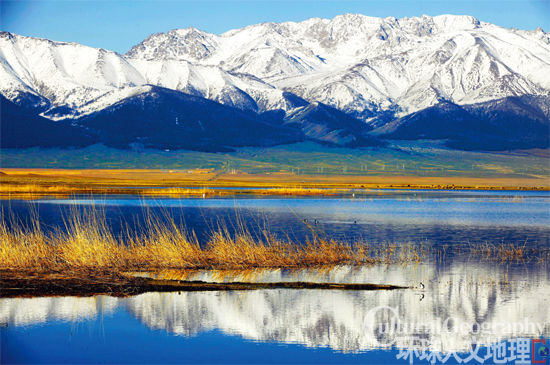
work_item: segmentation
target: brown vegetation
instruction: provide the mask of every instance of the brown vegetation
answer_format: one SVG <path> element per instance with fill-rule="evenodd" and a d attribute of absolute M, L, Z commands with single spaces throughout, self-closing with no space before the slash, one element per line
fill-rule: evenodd
<path fill-rule="evenodd" d="M 201 243 L 181 225 L 177 224 L 170 216 L 156 217 L 146 214 L 146 221 L 139 232 L 130 232 L 117 236 L 113 235 L 102 212 L 92 208 L 87 210 L 75 211 L 65 221 L 65 227 L 48 233 L 43 231 L 37 218 L 30 226 L 21 224 L 13 217 L 0 216 L 0 270 L 11 270 L 39 272 L 99 272 L 156 271 L 166 269 L 211 269 L 238 270 L 258 268 L 294 268 L 327 267 L 338 265 L 362 265 L 408 263 L 418 263 L 445 255 L 446 246 L 441 253 L 423 245 L 403 244 L 370 245 L 366 242 L 344 242 L 318 235 L 312 227 L 313 238 L 305 242 L 294 242 L 290 238 L 282 239 L 271 234 L 268 230 L 260 229 L 254 234 L 240 221 L 232 231 L 222 224 L 212 230 L 208 240 Z M 522 261 L 534 259 L 548 260 L 550 251 L 509 244 L 496 245 L 472 245 L 465 253 L 483 260 L 496 260 L 501 262 Z"/>
<path fill-rule="evenodd" d="M 47 234 L 41 229 L 38 221 L 26 228 L 14 222 L 8 224 L 4 218 L 0 226 L 0 270 L 23 270 L 39 272 L 88 272 L 92 271 L 109 272 L 137 271 L 141 270 L 209 268 L 237 269 L 263 267 L 278 268 L 296 268 L 341 265 L 360 265 L 401 262 L 419 262 L 425 254 L 412 246 L 389 245 L 370 247 L 367 243 L 359 242 L 351 244 L 317 236 L 311 241 L 300 243 L 279 239 L 265 231 L 260 235 L 255 235 L 242 226 L 233 234 L 223 224 L 213 231 L 207 243 L 201 246 L 196 238 L 168 217 L 161 219 L 149 217 L 141 233 L 129 233 L 123 237 L 115 237 L 108 228 L 105 218 L 97 211 L 91 210 L 86 212 L 76 212 L 66 221 L 66 229 Z"/>
<path fill-rule="evenodd" d="M 550 181 L 546 177 L 534 178 L 476 178 L 452 176 L 448 177 L 394 176 L 325 175 L 298 175 L 290 173 L 255 174 L 231 174 L 209 170 L 126 170 L 120 169 L 110 170 L 14 169 L 1 169 L 0 174 L 0 195 L 14 192 L 32 193 L 91 193 L 136 193 L 136 191 L 126 187 L 149 187 L 180 188 L 183 186 L 213 189 L 217 187 L 252 187 L 260 189 L 268 187 L 287 189 L 281 193 L 303 193 L 306 188 L 314 192 L 319 189 L 370 189 L 374 188 L 403 189 L 549 189 Z"/>
<path fill-rule="evenodd" d="M 207 242 L 201 242 L 169 216 L 157 217 L 148 215 L 140 232 L 130 232 L 117 236 L 113 235 L 102 212 L 92 209 L 74 212 L 65 221 L 65 227 L 46 233 L 36 218 L 30 226 L 19 223 L 15 217 L 5 217 L 0 212 L 0 295 L 54 295 L 63 294 L 88 295 L 102 293 L 128 295 L 150 290 L 239 290 L 263 288 L 261 283 L 192 283 L 182 277 L 157 279 L 127 276 L 127 272 L 169 272 L 173 270 L 195 270 L 199 269 L 248 271 L 258 268 L 283 268 L 293 269 L 316 268 L 321 270 L 339 265 L 414 264 L 433 259 L 446 257 L 446 247 L 439 251 L 421 245 L 405 244 L 370 245 L 366 242 L 344 242 L 321 236 L 312 228 L 313 238 L 305 243 L 276 237 L 267 230 L 258 229 L 259 234 L 251 232 L 241 223 L 232 231 L 222 224 L 212 230 Z M 549 262 L 550 249 L 503 244 L 499 245 L 471 245 L 462 253 L 483 261 L 496 261 L 500 263 L 538 261 Z M 309 283 L 299 283 L 295 288 L 369 289 L 365 287 L 324 287 L 320 284 L 312 288 Z M 272 287 L 287 287 L 283 284 L 271 283 Z M 370 289 L 387 289 L 381 285 Z"/>
<path fill-rule="evenodd" d="M 91 185 L 87 187 L 78 185 L 21 184 L 5 183 L 0 186 L 0 198 L 15 199 L 35 199 L 47 196 L 64 197 L 77 194 L 94 195 L 134 195 L 146 197 L 203 197 L 224 196 L 241 194 L 264 195 L 283 195 L 306 196 L 321 195 L 326 196 L 346 193 L 349 189 L 343 189 L 307 188 L 298 186 L 294 187 L 265 188 L 249 189 L 231 189 L 233 190 L 210 188 L 190 188 L 168 187 L 153 188 L 143 187 L 139 188 L 117 187 L 104 187 Z"/>
<path fill-rule="evenodd" d="M 496 261 L 502 263 L 524 261 L 531 261 L 533 258 L 539 261 L 543 261 L 545 262 L 550 260 L 550 248 L 530 248 L 523 245 L 504 244 L 494 245 L 487 244 L 483 245 L 477 245 L 469 247 L 469 255 L 474 256 L 486 261 Z"/>

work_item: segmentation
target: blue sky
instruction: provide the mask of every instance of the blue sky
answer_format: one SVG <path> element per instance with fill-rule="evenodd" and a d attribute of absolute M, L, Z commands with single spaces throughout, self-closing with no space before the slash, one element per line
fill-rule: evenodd
<path fill-rule="evenodd" d="M 24 35 L 63 41 L 72 41 L 95 47 L 102 47 L 123 53 L 152 33 L 191 26 L 213 33 L 221 33 L 227 30 L 261 22 L 299 21 L 312 17 L 330 18 L 342 13 L 361 13 L 366 15 L 383 17 L 392 16 L 397 17 L 448 14 L 467 14 L 498 25 L 523 29 L 534 29 L 541 26 L 545 31 L 550 30 L 550 0 L 379 0 L 345 1 L 284 0 L 274 1 L 264 0 L 228 1 L 205 0 L 201 1 L 151 0 L 132 1 L 128 0 L 20 0 L 12 1 L 0 0 L 1 8 L 0 26 L 2 30 Z"/>

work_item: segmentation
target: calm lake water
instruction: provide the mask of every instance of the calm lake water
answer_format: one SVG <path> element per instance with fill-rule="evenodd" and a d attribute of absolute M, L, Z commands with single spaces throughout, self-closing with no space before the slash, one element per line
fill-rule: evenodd
<path fill-rule="evenodd" d="M 108 297 L 0 298 L 1 363 L 37 362 L 42 363 L 198 363 L 411 363 L 426 363 L 436 354 L 449 363 L 478 363 L 487 356 L 485 363 L 493 363 L 501 357 L 519 356 L 520 352 L 511 353 L 509 348 L 526 349 L 518 345 L 528 343 L 531 362 L 533 339 L 550 337 L 550 269 L 548 263 L 534 258 L 527 264 L 504 265 L 469 257 L 456 257 L 417 265 L 401 265 L 358 268 L 341 267 L 328 271 L 302 270 L 267 270 L 242 273 L 195 272 L 188 278 L 196 280 L 225 280 L 366 282 L 413 286 L 414 289 L 391 291 L 294 290 L 286 289 L 223 292 L 149 293 L 127 298 Z M 2 209 L 25 221 L 34 213 L 47 228 L 59 227 L 72 210 L 82 207 L 101 207 L 115 233 L 126 226 L 139 230 L 146 210 L 155 215 L 170 214 L 205 241 L 210 230 L 222 221 L 231 228 L 240 221 L 256 230 L 264 229 L 300 240 L 313 235 L 305 220 L 319 233 L 351 240 L 362 238 L 373 243 L 421 243 L 425 245 L 461 247 L 469 245 L 509 243 L 550 249 L 550 194 L 546 192 L 408 191 L 376 191 L 332 198 L 256 197 L 222 198 L 146 199 L 134 197 L 118 197 L 24 200 L 1 201 Z M 503 342 L 506 346 L 504 353 L 487 351 L 487 346 L 502 349 Z M 477 344 L 477 357 L 471 357 L 472 344 Z M 177 278 L 178 273 L 166 272 L 163 276 Z"/>
<path fill-rule="evenodd" d="M 231 228 L 242 222 L 252 230 L 265 229 L 284 237 L 288 236 L 299 241 L 312 236 L 312 227 L 317 234 L 325 233 L 332 237 L 352 240 L 363 239 L 373 243 L 416 243 L 425 242 L 436 245 L 468 245 L 474 243 L 518 243 L 530 245 L 550 245 L 550 192 L 526 191 L 508 191 L 502 192 L 484 191 L 381 190 L 341 197 L 298 197 L 242 196 L 235 198 L 148 198 L 129 196 L 92 198 L 79 195 L 70 199 L 42 199 L 33 201 L 15 200 L 0 202 L 2 210 L 14 212 L 17 217 L 23 220 L 33 214 L 38 215 L 45 228 L 63 225 L 63 217 L 68 217 L 76 208 L 93 207 L 103 210 L 115 234 L 128 227 L 135 229 L 141 227 L 144 214 L 152 214 L 158 217 L 168 215 L 197 233 L 201 240 L 206 240 L 210 231 L 221 223 Z"/>

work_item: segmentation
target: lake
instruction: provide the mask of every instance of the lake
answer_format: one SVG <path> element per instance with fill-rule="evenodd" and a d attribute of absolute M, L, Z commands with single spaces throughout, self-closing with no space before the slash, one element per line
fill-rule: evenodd
<path fill-rule="evenodd" d="M 217 198 L 148 198 L 129 196 L 76 196 L 68 199 L 4 200 L 0 202 L 3 211 L 24 220 L 37 215 L 46 230 L 63 226 L 63 219 L 76 209 L 99 208 L 107 218 L 113 231 L 138 230 L 147 214 L 172 216 L 204 242 L 210 230 L 223 223 L 230 228 L 243 224 L 255 231 L 267 229 L 277 235 L 299 241 L 319 234 L 351 241 L 361 239 L 376 244 L 415 244 L 445 249 L 446 257 L 432 258 L 419 265 L 380 265 L 372 267 L 337 267 L 330 270 L 256 270 L 244 272 L 198 271 L 180 274 L 191 280 L 218 281 L 301 281 L 394 284 L 414 287 L 410 289 L 387 291 L 364 291 L 283 289 L 219 292 L 148 293 L 120 298 L 106 296 L 86 297 L 0 298 L 1 363 L 39 362 L 44 363 L 122 362 L 133 363 L 297 363 L 411 363 L 427 363 L 435 356 L 447 362 L 492 363 L 503 357 L 534 356 L 541 343 L 532 340 L 550 338 L 550 269 L 547 259 L 529 257 L 526 262 L 503 263 L 464 254 L 462 249 L 473 246 L 510 244 L 543 250 L 550 249 L 550 193 L 537 191 L 479 191 L 373 190 L 333 197 L 301 197 L 245 196 Z M 178 278 L 179 272 L 166 272 L 163 277 Z"/>

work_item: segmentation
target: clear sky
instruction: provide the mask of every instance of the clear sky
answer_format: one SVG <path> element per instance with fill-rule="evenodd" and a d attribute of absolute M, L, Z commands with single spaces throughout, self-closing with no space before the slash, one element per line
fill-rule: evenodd
<path fill-rule="evenodd" d="M 399 18 L 412 16 L 449 14 L 472 15 L 480 20 L 507 27 L 515 27 L 521 29 L 534 29 L 541 26 L 545 31 L 550 31 L 550 0 L 376 0 L 341 0 L 337 1 L 299 0 L 266 0 L 222 1 L 210 0 L 196 1 L 158 0 L 90 0 L 0 0 L 1 8 L 0 26 L 2 30 L 29 36 L 40 37 L 61 41 L 72 41 L 95 47 L 100 47 L 124 53 L 152 33 L 191 26 L 213 33 L 221 33 L 228 30 L 262 22 L 298 21 L 313 17 L 331 18 L 342 13 L 359 13 L 371 16 L 383 17 L 392 16 Z"/>

